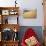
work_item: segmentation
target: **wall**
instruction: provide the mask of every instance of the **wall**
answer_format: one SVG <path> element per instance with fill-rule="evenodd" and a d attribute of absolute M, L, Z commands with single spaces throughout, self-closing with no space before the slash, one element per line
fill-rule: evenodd
<path fill-rule="evenodd" d="M 16 0 L 0 0 L 0 5 L 1 7 L 5 7 L 14 6 L 15 3 L 13 2 Z"/>
<path fill-rule="evenodd" d="M 23 4 L 22 2 L 21 6 L 22 4 L 22 9 L 35 9 L 36 7 L 37 11 L 37 18 L 35 19 L 24 19 L 23 16 L 20 16 L 19 20 L 20 18 L 20 22 L 21 24 L 19 25 L 26 26 L 43 26 L 43 11 L 42 0 L 34 0 L 36 1 L 32 0 L 29 0 L 28 3 Z"/>
<path fill-rule="evenodd" d="M 20 7 L 20 11 L 19 24 L 22 26 L 43 26 L 44 22 L 43 24 L 43 9 L 42 2 L 44 1 L 40 0 L 28 0 L 30 1 L 26 0 L 17 0 L 18 3 Z M 34 9 L 37 8 L 37 18 L 35 19 L 24 19 L 22 15 L 23 11 L 23 9 L 30 9 L 28 10 L 33 9 Z M 0 6 L 4 7 L 5 5 L 5 7 L 8 6 L 6 7 L 10 6 L 14 6 L 15 5 L 14 1 L 16 0 L 8 0 L 10 1 L 6 0 L 0 0 Z M 22 25 L 22 23 L 23 23 L 23 24 Z"/>

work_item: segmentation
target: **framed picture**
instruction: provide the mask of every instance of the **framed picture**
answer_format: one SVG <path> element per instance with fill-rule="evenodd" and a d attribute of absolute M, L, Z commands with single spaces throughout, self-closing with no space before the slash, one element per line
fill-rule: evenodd
<path fill-rule="evenodd" d="M 13 15 L 11 16 L 3 16 L 3 20 L 2 18 L 3 21 L 3 24 L 18 24 L 18 16 L 17 15 Z"/>
<path fill-rule="evenodd" d="M 17 24 L 18 22 L 17 18 L 19 17 L 15 16 L 10 16 L 8 19 L 8 24 Z"/>
<path fill-rule="evenodd" d="M 12 11 L 10 11 L 10 15 L 14 15 L 14 12 Z"/>
<path fill-rule="evenodd" d="M 14 10 L 10 10 L 9 13 L 11 15 L 16 15 L 18 12 Z"/>
<path fill-rule="evenodd" d="M 2 23 L 4 24 L 8 24 L 8 17 L 10 16 L 3 16 L 2 21 L 3 19 Z"/>
<path fill-rule="evenodd" d="M 9 10 L 2 10 L 2 15 L 9 15 Z"/>
<path fill-rule="evenodd" d="M 11 15 L 16 15 L 18 13 L 16 12 L 11 11 L 10 14 Z"/>
<path fill-rule="evenodd" d="M 31 19 L 32 18 L 36 18 L 37 16 L 37 9 L 33 9 L 29 10 L 24 10 L 23 13 L 23 17 L 26 18 Z"/>

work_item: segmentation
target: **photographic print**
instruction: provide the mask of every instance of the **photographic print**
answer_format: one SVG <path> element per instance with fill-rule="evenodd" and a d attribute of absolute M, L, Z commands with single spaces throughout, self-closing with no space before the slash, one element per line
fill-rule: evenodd
<path fill-rule="evenodd" d="M 23 15 L 24 18 L 28 18 L 29 19 L 38 17 L 37 16 L 37 9 L 32 9 L 30 10 L 24 10 Z"/>

